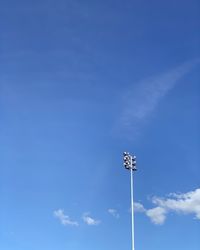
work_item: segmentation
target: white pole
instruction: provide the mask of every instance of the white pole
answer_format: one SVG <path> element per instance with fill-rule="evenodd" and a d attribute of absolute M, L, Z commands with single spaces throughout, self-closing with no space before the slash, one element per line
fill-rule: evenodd
<path fill-rule="evenodd" d="M 133 194 L 133 176 L 132 161 L 132 155 L 131 157 L 131 171 L 130 169 L 131 175 L 131 207 L 132 221 L 131 219 L 132 224 L 131 222 L 132 228 L 132 250 L 135 250 L 134 243 L 134 209 Z"/>

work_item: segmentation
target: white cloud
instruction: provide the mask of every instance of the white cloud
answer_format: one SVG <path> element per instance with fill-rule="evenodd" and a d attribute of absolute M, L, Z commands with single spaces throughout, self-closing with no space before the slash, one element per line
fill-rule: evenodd
<path fill-rule="evenodd" d="M 188 214 L 194 214 L 197 219 L 200 219 L 200 188 L 193 191 L 183 194 L 176 194 L 170 195 L 173 197 L 171 198 L 166 198 L 168 199 L 155 197 L 153 199 L 153 203 L 163 208 L 167 211 L 174 211 L 179 213 Z"/>
<path fill-rule="evenodd" d="M 155 224 L 161 224 L 159 225 L 163 224 L 166 218 L 166 210 L 164 208 L 160 207 L 155 207 L 157 208 L 151 208 L 153 209 L 146 210 L 146 214 L 149 218 L 150 216 L 151 221 Z"/>
<path fill-rule="evenodd" d="M 84 213 L 82 219 L 83 217 L 83 221 L 88 225 L 99 225 L 101 223 L 100 220 L 97 220 L 93 218 L 90 216 L 89 217 L 89 213 Z"/>
<path fill-rule="evenodd" d="M 135 206 L 137 212 L 144 212 L 151 220 L 154 224 L 160 224 L 160 225 L 164 223 L 167 215 L 168 213 L 173 212 L 181 214 L 194 214 L 196 219 L 200 219 L 200 188 L 197 189 L 193 191 L 181 194 L 177 194 L 175 193 L 170 195 L 171 198 L 165 198 L 155 197 L 152 199 L 152 203 L 156 205 L 156 207 L 151 209 L 145 209 L 143 205 L 139 203 Z"/>
<path fill-rule="evenodd" d="M 71 220 L 68 215 L 65 215 L 63 210 L 61 209 L 57 209 L 59 210 L 54 211 L 54 216 L 58 218 L 63 225 L 68 225 L 77 226 L 79 225 L 78 222 L 74 221 Z"/>
<path fill-rule="evenodd" d="M 134 210 L 137 212 L 145 212 L 146 210 L 142 204 L 138 202 L 134 202 Z"/>
<path fill-rule="evenodd" d="M 110 208 L 109 210 L 108 208 L 108 213 L 109 213 L 114 217 L 118 219 L 120 217 L 119 214 L 116 209 Z"/>
<path fill-rule="evenodd" d="M 125 97 L 124 108 L 121 115 L 121 121 L 123 128 L 129 129 L 133 128 L 137 133 L 141 126 L 149 117 L 156 109 L 161 100 L 168 94 L 168 92 L 174 88 L 181 78 L 185 76 L 200 60 L 199 59 L 193 60 L 185 63 L 165 73 L 149 78 L 145 79 L 137 84 L 133 89 L 129 89 L 127 94 Z"/>

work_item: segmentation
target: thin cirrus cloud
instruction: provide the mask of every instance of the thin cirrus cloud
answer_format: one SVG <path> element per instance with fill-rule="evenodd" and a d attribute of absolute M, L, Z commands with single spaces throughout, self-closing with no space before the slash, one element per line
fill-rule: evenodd
<path fill-rule="evenodd" d="M 110 208 L 108 209 L 108 213 L 112 215 L 114 217 L 118 219 L 120 216 L 116 209 Z"/>
<path fill-rule="evenodd" d="M 176 86 L 176 84 L 200 62 L 200 59 L 196 59 L 191 61 L 184 63 L 173 69 L 169 71 L 159 75 L 149 78 L 143 80 L 136 85 L 131 89 L 129 89 L 127 94 L 124 97 L 125 101 L 124 102 L 124 107 L 121 114 L 120 122 L 122 127 L 129 130 L 133 128 L 136 133 L 138 133 L 140 128 L 156 109 L 161 100 Z"/>
<path fill-rule="evenodd" d="M 54 216 L 59 219 L 59 220 L 61 223 L 62 224 L 65 226 L 68 225 L 74 226 L 78 226 L 79 225 L 77 221 L 75 221 L 71 220 L 69 216 L 64 214 L 64 211 L 61 209 L 56 210 L 54 212 Z"/>
<path fill-rule="evenodd" d="M 83 220 L 87 225 L 91 226 L 95 226 L 100 224 L 101 222 L 102 221 L 93 218 L 88 214 L 90 213 L 84 213 L 82 217 Z"/>
<path fill-rule="evenodd" d="M 191 214 L 195 215 L 196 219 L 200 220 L 200 188 L 197 189 L 193 191 L 181 194 L 175 194 L 177 193 L 170 194 L 167 198 L 153 197 L 152 202 L 152 203 L 157 206 L 151 209 L 145 209 L 143 205 L 140 203 L 135 203 L 135 208 L 136 212 L 142 212 L 146 214 L 154 224 L 160 225 L 164 224 L 165 221 L 168 213 L 172 212 L 180 214 Z"/>

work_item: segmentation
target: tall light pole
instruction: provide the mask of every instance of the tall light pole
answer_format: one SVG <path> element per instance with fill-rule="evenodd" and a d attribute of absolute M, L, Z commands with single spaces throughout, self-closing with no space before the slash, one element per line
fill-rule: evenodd
<path fill-rule="evenodd" d="M 129 152 L 125 152 L 123 153 L 124 167 L 129 170 L 130 170 L 131 182 L 131 227 L 132 243 L 132 250 L 135 250 L 134 233 L 134 210 L 133 193 L 133 171 L 135 171 L 137 170 L 136 165 L 136 156 L 133 155 L 133 156 L 128 153 Z"/>

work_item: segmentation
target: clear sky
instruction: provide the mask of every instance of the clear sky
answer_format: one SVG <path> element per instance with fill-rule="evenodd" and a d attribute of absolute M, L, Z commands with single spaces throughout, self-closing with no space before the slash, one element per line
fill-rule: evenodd
<path fill-rule="evenodd" d="M 128 151 L 137 156 L 137 171 L 134 176 L 135 222 L 135 250 L 200 250 L 200 244 L 200 120 L 199 116 L 200 92 L 200 50 L 199 17 L 200 5 L 198 0 L 171 0 L 167 1 L 153 0 L 98 0 L 1 0 L 0 5 L 0 141 L 1 154 L 0 161 L 0 249 L 5 250 L 122 250 L 131 249 L 130 226 L 130 176 L 128 171 L 123 168 L 122 153 Z"/>

